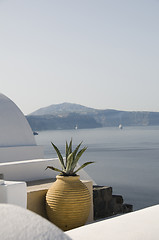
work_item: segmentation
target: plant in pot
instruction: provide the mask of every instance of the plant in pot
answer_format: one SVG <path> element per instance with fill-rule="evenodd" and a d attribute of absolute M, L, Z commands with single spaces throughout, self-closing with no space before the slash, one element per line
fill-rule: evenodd
<path fill-rule="evenodd" d="M 77 169 L 76 168 L 78 161 L 87 148 L 86 146 L 79 151 L 82 142 L 76 147 L 74 151 L 72 149 L 72 138 L 69 145 L 66 140 L 65 154 L 66 152 L 65 160 L 62 156 L 58 148 L 52 143 L 52 145 L 56 152 L 58 156 L 62 168 L 61 170 L 52 166 L 46 167 L 48 168 L 61 173 L 56 177 L 56 180 L 47 192 L 46 197 L 46 209 L 49 220 L 60 228 L 65 231 L 84 225 L 87 220 L 89 214 L 91 203 L 91 197 L 88 189 L 80 180 L 79 175 L 76 174 L 79 170 L 94 162 L 87 162 L 85 163 Z"/>

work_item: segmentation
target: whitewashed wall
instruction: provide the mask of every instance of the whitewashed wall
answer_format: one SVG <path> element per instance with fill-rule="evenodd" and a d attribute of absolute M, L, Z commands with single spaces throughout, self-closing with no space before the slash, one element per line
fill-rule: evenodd
<path fill-rule="evenodd" d="M 28 159 L 32 159 L 43 158 L 43 148 L 36 145 L 36 142 L 32 131 L 29 124 L 24 115 L 14 102 L 2 94 L 0 94 L 0 163 L 4 162 L 19 161 Z"/>
<path fill-rule="evenodd" d="M 3 174 L 5 180 L 14 181 L 29 181 L 38 180 L 42 179 L 55 178 L 58 173 L 49 169 L 45 170 L 47 166 L 53 166 L 61 169 L 61 166 L 58 159 L 54 158 L 55 159 L 38 159 L 21 161 L 9 162 L 4 163 L 0 163 L 0 174 Z M 95 183 L 86 172 L 83 169 L 79 171 L 79 173 L 81 180 L 91 180 L 95 185 Z"/>

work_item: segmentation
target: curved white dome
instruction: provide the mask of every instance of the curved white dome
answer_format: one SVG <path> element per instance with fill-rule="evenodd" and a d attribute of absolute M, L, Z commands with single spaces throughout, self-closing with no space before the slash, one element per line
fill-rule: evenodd
<path fill-rule="evenodd" d="M 8 98 L 2 94 L 0 94 L 0 147 L 22 146 L 35 146 L 36 144 L 35 139 L 29 124 L 21 111 L 16 105 L 15 103 Z"/>
<path fill-rule="evenodd" d="M 0 163 L 19 161 L 36 159 L 43 158 L 43 149 L 41 146 L 37 146 L 35 140 L 35 139 L 30 126 L 24 115 L 16 105 L 8 98 L 2 94 L 0 94 Z"/>

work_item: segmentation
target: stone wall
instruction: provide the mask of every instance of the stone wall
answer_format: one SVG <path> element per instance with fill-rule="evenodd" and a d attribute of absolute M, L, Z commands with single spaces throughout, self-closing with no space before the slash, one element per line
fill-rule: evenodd
<path fill-rule="evenodd" d="M 94 219 L 98 219 L 107 217 L 112 216 L 118 214 L 130 212 L 133 210 L 133 206 L 130 204 L 124 204 L 123 197 L 120 195 L 112 195 L 112 187 L 100 186 L 96 186 L 93 186 L 93 195 L 94 213 Z"/>

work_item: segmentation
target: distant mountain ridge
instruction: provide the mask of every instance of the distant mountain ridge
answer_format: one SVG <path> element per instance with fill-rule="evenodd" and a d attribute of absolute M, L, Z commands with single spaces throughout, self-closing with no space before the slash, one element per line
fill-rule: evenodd
<path fill-rule="evenodd" d="M 47 130 L 64 129 L 74 129 L 77 125 L 79 129 L 81 128 L 88 128 L 109 127 L 117 127 L 121 124 L 124 126 L 144 126 L 159 125 L 159 112 L 137 111 L 122 111 L 109 109 L 103 110 L 86 107 L 78 104 L 68 103 L 63 103 L 61 104 L 54 104 L 47 107 L 41 108 L 27 116 L 26 117 L 33 131 Z"/>
<path fill-rule="evenodd" d="M 88 107 L 83 106 L 83 105 L 73 103 L 69 103 L 66 102 L 59 104 L 53 104 L 49 106 L 41 108 L 35 111 L 28 115 L 56 115 L 62 113 L 62 114 L 71 113 L 85 113 L 92 112 L 96 111 L 96 109 Z"/>

